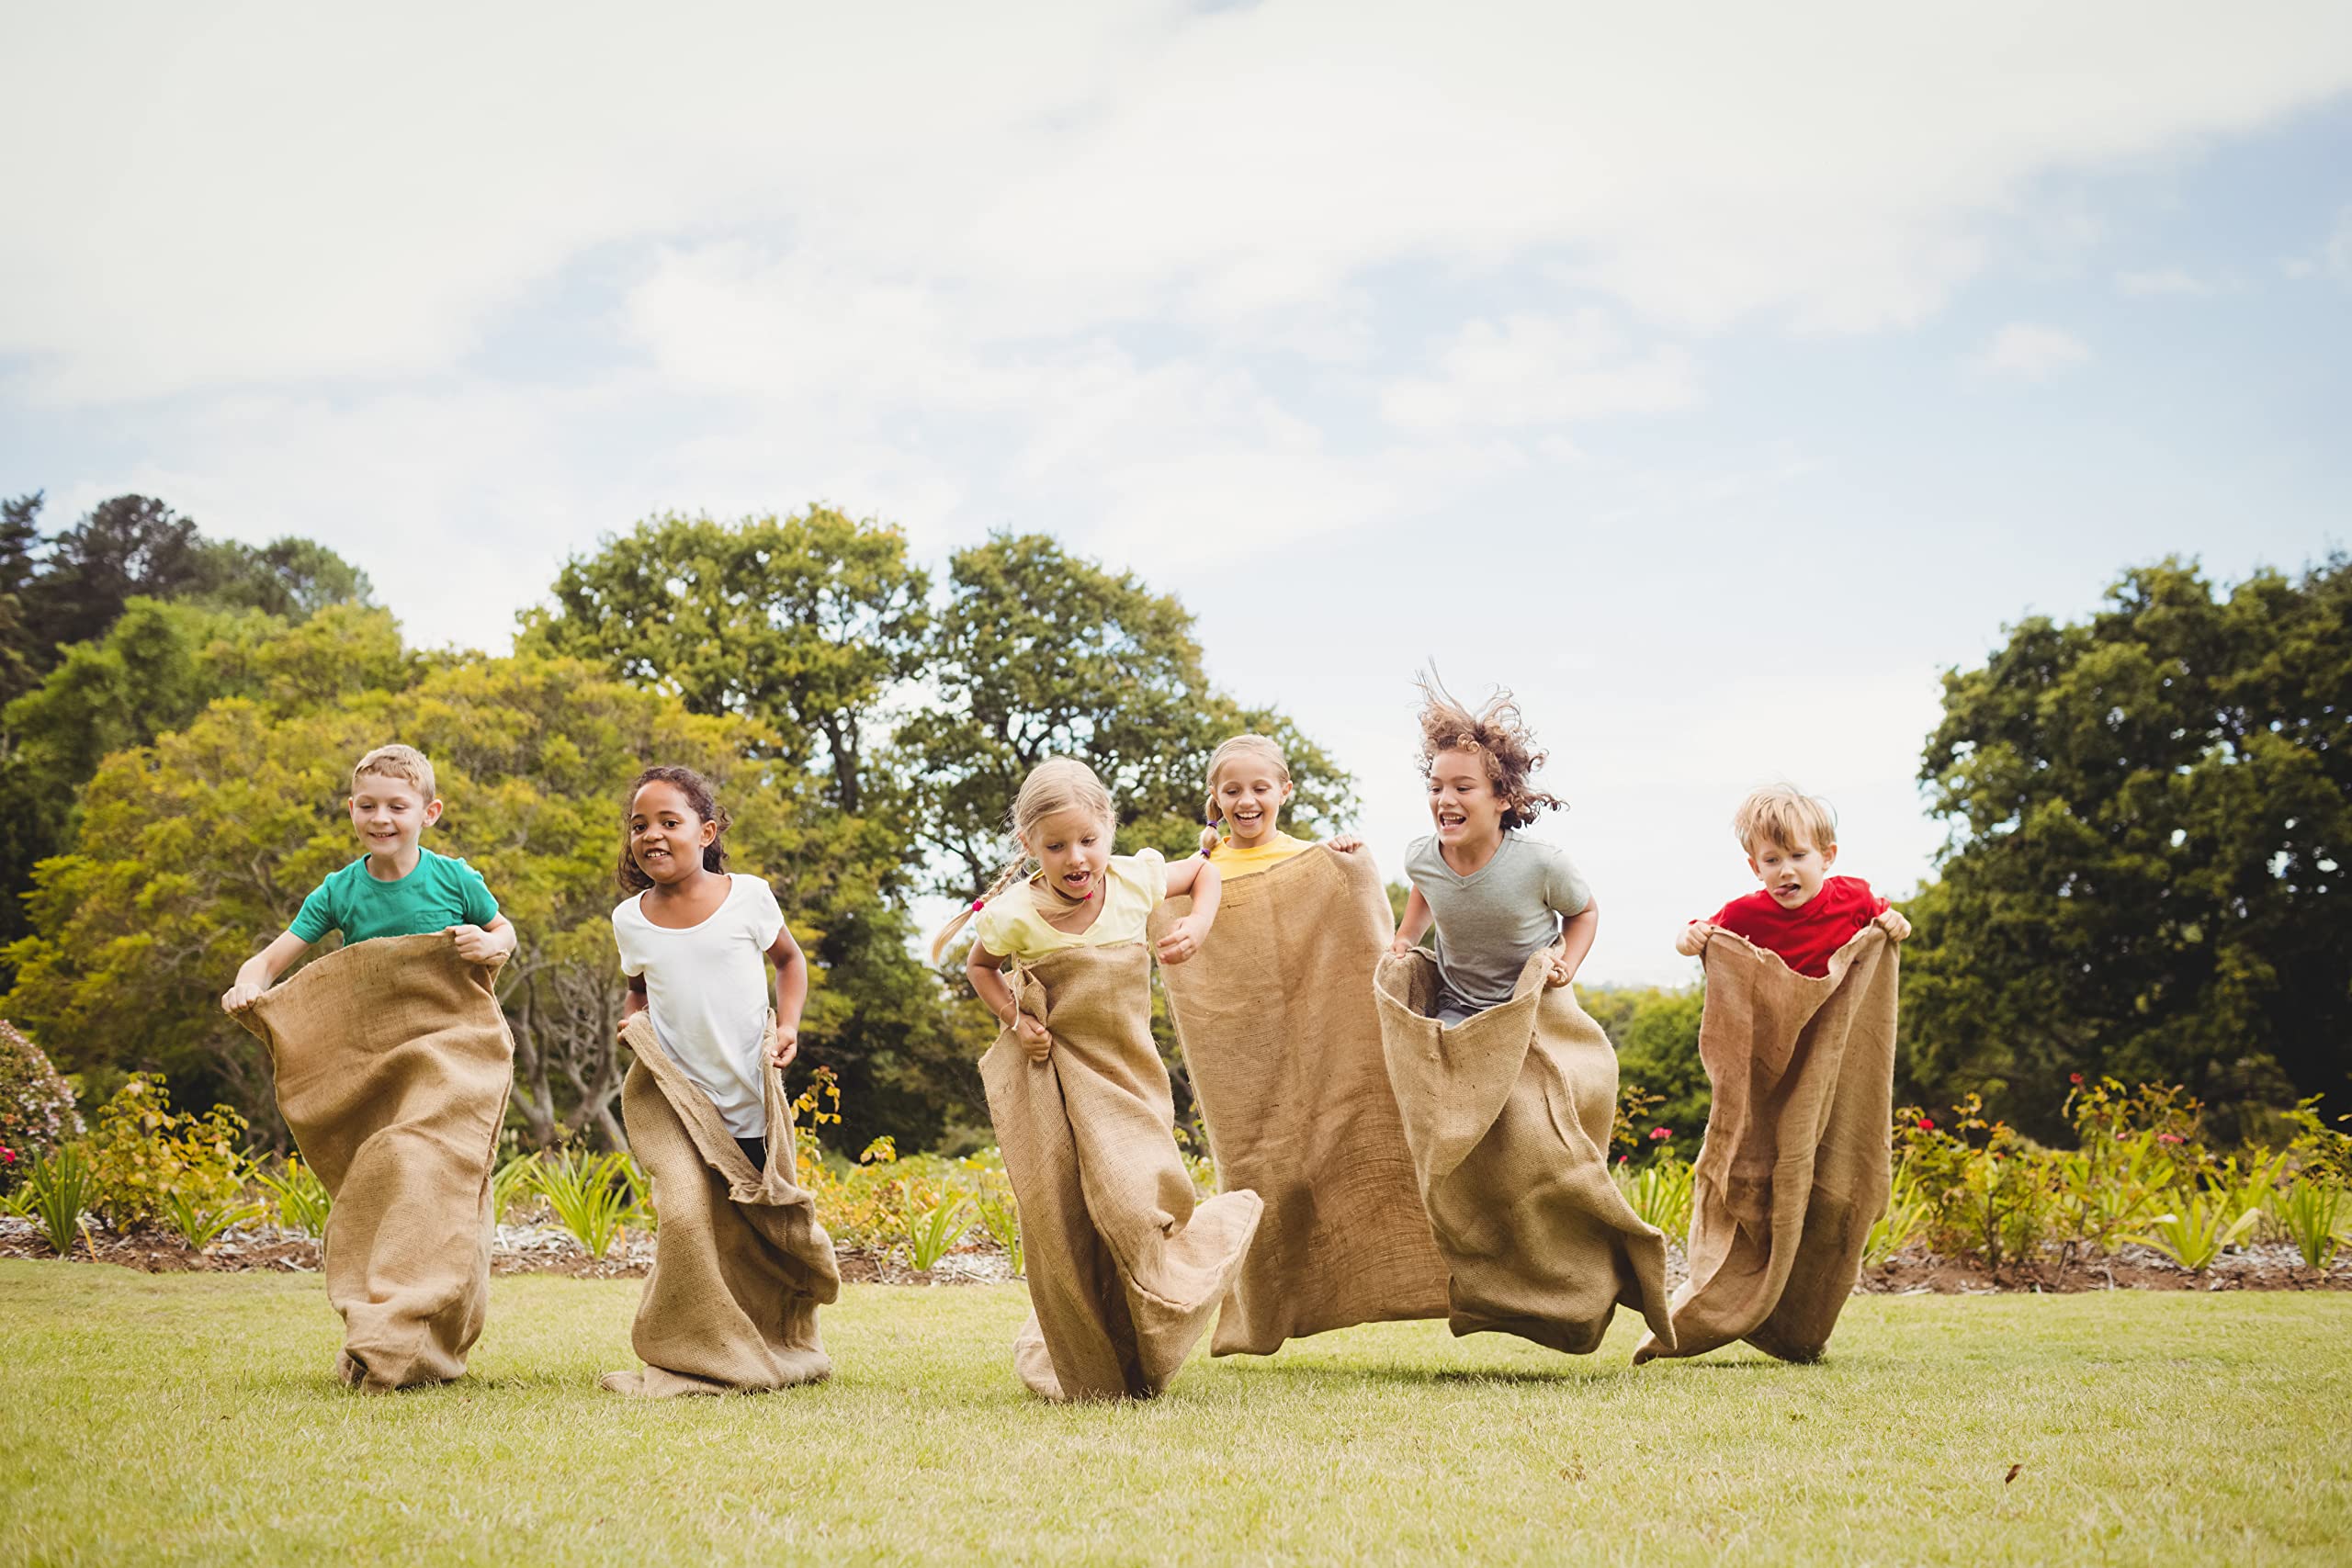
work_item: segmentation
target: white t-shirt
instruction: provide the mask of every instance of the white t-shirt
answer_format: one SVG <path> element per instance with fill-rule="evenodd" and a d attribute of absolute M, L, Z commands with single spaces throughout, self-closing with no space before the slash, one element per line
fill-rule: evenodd
<path fill-rule="evenodd" d="M 766 1136 L 763 1092 L 765 1027 L 773 998 L 766 952 L 784 927 L 784 916 L 769 885 L 760 877 L 730 873 L 731 888 L 718 909 L 694 928 L 673 929 L 655 925 L 641 913 L 639 895 L 616 908 L 612 919 L 623 972 L 645 979 L 650 1021 L 661 1043 L 688 1078 L 710 1097 L 733 1137 L 757 1139 Z"/>

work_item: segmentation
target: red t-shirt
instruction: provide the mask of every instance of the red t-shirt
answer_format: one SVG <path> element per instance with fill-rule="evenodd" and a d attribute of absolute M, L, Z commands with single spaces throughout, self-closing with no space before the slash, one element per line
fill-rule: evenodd
<path fill-rule="evenodd" d="M 1817 977 L 1826 975 L 1830 957 L 1877 915 L 1889 909 L 1888 900 L 1876 897 L 1862 878 L 1837 875 L 1826 877 L 1815 897 L 1794 909 L 1784 908 L 1763 888 L 1725 904 L 1713 918 L 1713 922 L 1781 957 L 1793 972 Z"/>

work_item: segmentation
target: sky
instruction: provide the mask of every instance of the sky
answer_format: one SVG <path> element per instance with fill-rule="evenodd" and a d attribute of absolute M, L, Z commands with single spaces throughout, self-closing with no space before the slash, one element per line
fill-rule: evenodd
<path fill-rule="evenodd" d="M 161 496 L 218 537 L 313 536 L 364 567 L 414 642 L 501 649 L 564 558 L 664 510 L 735 516 L 824 503 L 900 525 L 928 565 L 998 529 L 1042 530 L 1184 601 L 1223 687 L 1286 710 L 1358 777 L 1361 832 L 1392 874 L 1427 821 L 1413 750 L 1414 671 L 1431 663 L 1464 696 L 1508 686 L 1552 754 L 1545 782 L 1573 806 L 1533 831 L 1570 851 L 1602 906 L 1587 981 L 1680 983 L 1674 929 L 1753 886 L 1727 820 L 1748 788 L 1787 777 L 1838 809 L 1843 870 L 1898 896 L 1930 875 L 1942 838 L 1915 780 L 1946 670 L 1979 663 L 2022 617 L 2082 618 L 2125 568 L 2180 554 L 2221 581 L 2319 561 L 2352 536 L 2352 8 L 2339 3 L 1709 6 L 1000 3 L 989 6 L 12 6 L 0 15 L 7 222 L 0 228 L 0 494 L 46 490 L 52 528 L 125 491 Z"/>

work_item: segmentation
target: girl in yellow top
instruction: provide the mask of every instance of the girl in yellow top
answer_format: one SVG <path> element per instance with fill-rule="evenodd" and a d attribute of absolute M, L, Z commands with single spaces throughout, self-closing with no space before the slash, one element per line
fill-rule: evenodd
<path fill-rule="evenodd" d="M 1018 1010 L 1002 971 L 1007 963 L 1030 962 L 1059 949 L 1143 941 L 1150 911 L 1165 897 L 1191 893 L 1194 908 L 1159 940 L 1157 955 L 1163 964 L 1181 964 L 1194 955 L 1215 919 L 1220 887 L 1220 872 L 1205 860 L 1189 858 L 1170 868 L 1157 849 L 1125 857 L 1110 853 L 1116 817 L 1109 793 L 1091 769 L 1073 759 L 1055 759 L 1040 764 L 1023 784 L 1011 814 L 1013 835 L 1023 849 L 978 902 L 946 923 L 932 944 L 934 962 L 964 924 L 978 914 L 976 936 L 965 970 L 976 992 L 1035 1061 L 1050 1055 L 1051 1039 L 1043 1021 Z M 1033 858 L 1039 870 L 1013 886 Z"/>
<path fill-rule="evenodd" d="M 1207 772 L 1206 819 L 1212 824 L 1201 834 L 1200 848 L 1208 863 L 1227 878 L 1257 873 L 1315 846 L 1279 830 L 1279 813 L 1295 793 L 1285 756 L 1278 743 L 1263 734 L 1245 733 L 1224 741 L 1213 754 Z M 1329 841 L 1333 851 L 1350 854 L 1362 847 L 1362 839 L 1343 834 Z"/>

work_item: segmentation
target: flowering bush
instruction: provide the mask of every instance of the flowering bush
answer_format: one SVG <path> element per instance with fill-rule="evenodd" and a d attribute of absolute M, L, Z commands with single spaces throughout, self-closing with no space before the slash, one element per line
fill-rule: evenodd
<path fill-rule="evenodd" d="M 60 1145 L 81 1134 L 84 1129 L 73 1090 L 56 1072 L 49 1058 L 32 1041 L 6 1021 L 0 1021 L 0 1192 L 13 1189 L 25 1178 L 31 1165 Z"/>
<path fill-rule="evenodd" d="M 238 1146 L 248 1123 L 229 1107 L 217 1105 L 205 1116 L 173 1113 L 162 1077 L 136 1073 L 99 1111 L 98 1130 L 90 1141 L 98 1196 L 93 1209 L 118 1231 L 181 1211 L 209 1213 L 243 1202 L 246 1162 Z"/>

